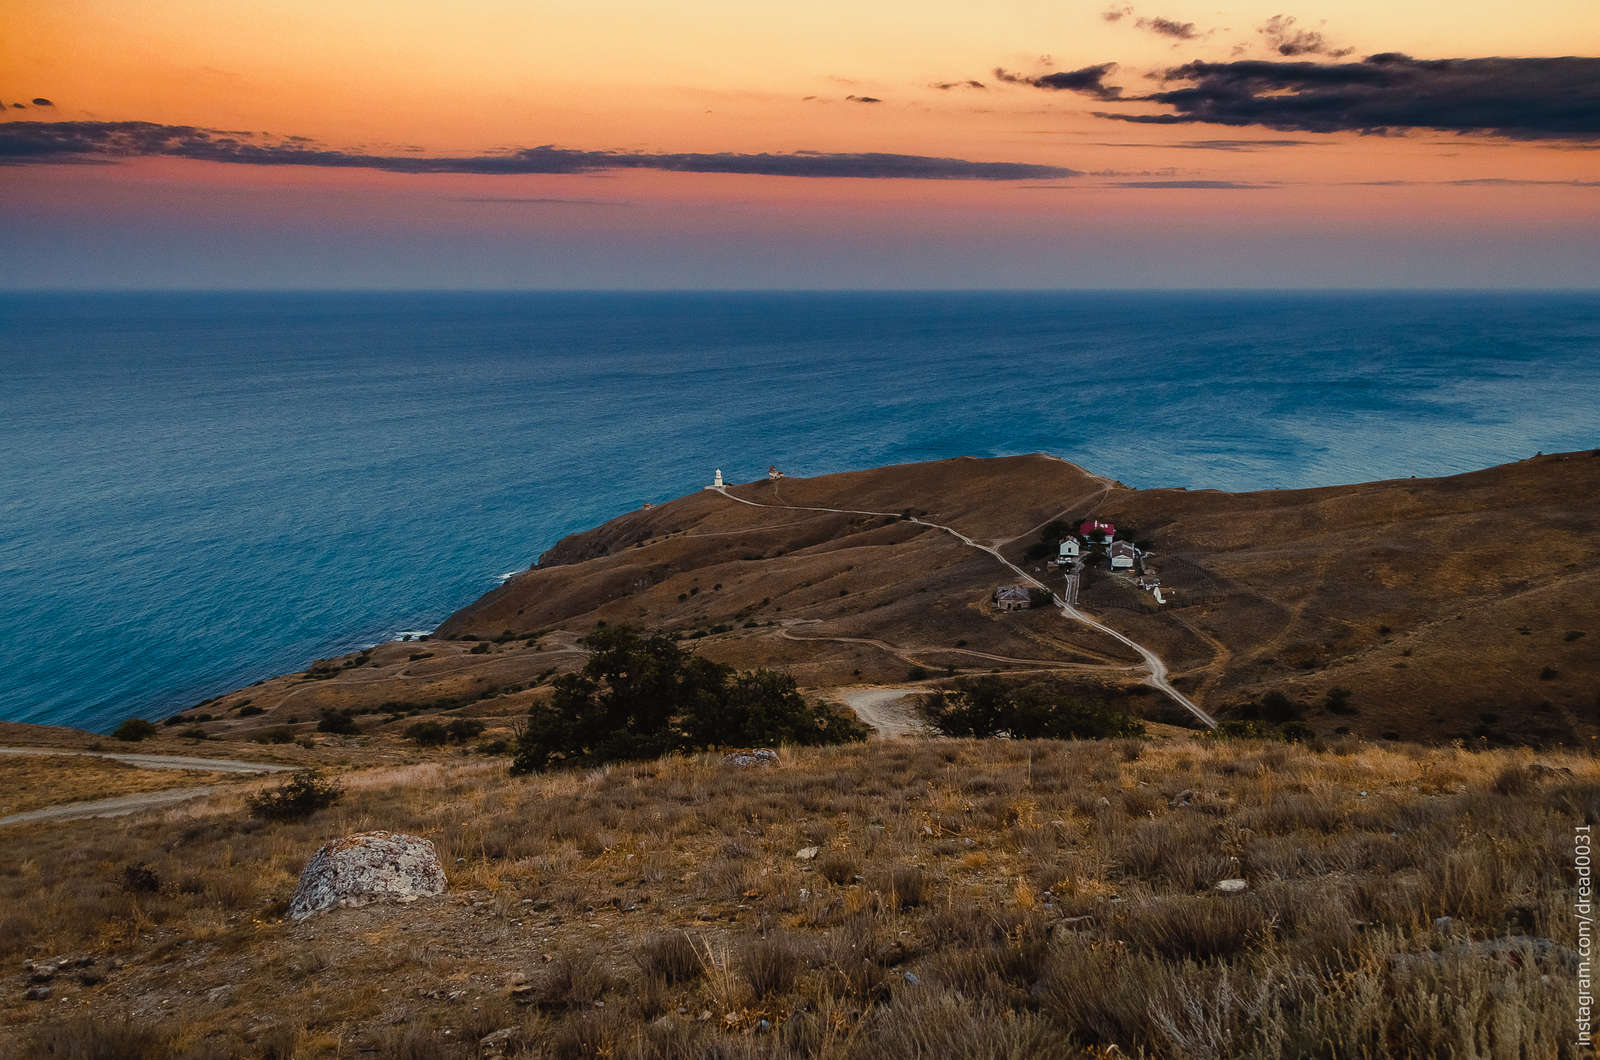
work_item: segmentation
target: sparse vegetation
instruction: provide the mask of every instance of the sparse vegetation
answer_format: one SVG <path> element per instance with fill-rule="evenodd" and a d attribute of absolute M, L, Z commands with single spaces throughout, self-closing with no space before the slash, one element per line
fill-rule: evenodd
<path fill-rule="evenodd" d="M 128 718 L 114 731 L 113 736 L 120 741 L 129 742 L 136 742 L 156 736 L 159 732 L 158 726 L 148 720 L 136 718 Z"/>
<path fill-rule="evenodd" d="M 275 788 L 247 797 L 246 804 L 253 815 L 273 821 L 299 820 L 336 803 L 344 796 L 344 788 L 337 780 L 326 777 L 319 768 L 297 770 Z"/>

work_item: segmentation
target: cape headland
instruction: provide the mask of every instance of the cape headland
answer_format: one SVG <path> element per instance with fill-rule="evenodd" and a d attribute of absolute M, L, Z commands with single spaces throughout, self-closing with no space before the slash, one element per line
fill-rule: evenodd
<path fill-rule="evenodd" d="M 1600 735 L 1600 657 L 1593 649 L 1600 593 L 1600 456 L 1587 451 L 1541 456 L 1464 475 L 1256 492 L 1130 488 L 1054 457 L 964 458 L 805 478 L 786 477 L 693 492 L 561 539 L 528 570 L 446 619 L 427 642 L 391 643 L 228 695 L 186 713 L 211 736 L 245 735 L 284 723 L 309 728 L 326 710 L 352 712 L 368 730 L 367 714 L 449 706 L 485 719 L 525 713 L 554 677 L 583 665 L 582 635 L 602 625 L 628 624 L 689 639 L 699 654 L 734 666 L 783 668 L 808 690 L 831 695 L 860 686 L 940 687 L 961 675 L 1055 676 L 1094 686 L 1152 721 L 1197 726 L 1199 719 L 1148 687 L 1149 669 L 1127 642 L 1061 613 L 1070 562 L 1057 563 L 1060 539 L 1072 536 L 1088 554 L 1075 597 L 1079 611 L 1159 656 L 1177 690 L 1219 721 L 1259 718 L 1265 698 L 1318 732 L 1436 742 L 1465 739 L 1572 746 Z M 995 605 L 996 588 L 1020 581 L 1018 570 L 1057 597 L 1053 605 L 1008 612 Z M 1114 572 L 1100 543 L 1078 537 L 1090 519 L 1111 524 L 1137 555 L 1137 566 Z M 237 705 L 246 698 L 264 713 L 239 719 Z"/>

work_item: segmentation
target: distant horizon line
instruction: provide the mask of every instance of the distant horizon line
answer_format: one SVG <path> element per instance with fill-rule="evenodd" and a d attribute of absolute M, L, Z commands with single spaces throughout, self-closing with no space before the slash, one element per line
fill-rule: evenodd
<path fill-rule="evenodd" d="M 1560 287 L 1507 286 L 1503 287 L 1392 286 L 1370 287 L 1348 286 L 1214 286 L 1151 286 L 1135 287 L 623 287 L 175 287 L 0 287 L 0 297 L 51 295 L 427 295 L 653 294 L 701 295 L 814 294 L 847 295 L 900 294 L 1412 294 L 1600 294 L 1600 285 Z"/>

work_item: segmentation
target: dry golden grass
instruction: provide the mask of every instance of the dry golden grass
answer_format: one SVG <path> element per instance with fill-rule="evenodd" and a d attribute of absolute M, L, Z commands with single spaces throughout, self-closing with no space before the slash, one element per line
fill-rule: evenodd
<path fill-rule="evenodd" d="M 533 1056 L 844 1057 L 1126 1055 L 1553 1056 L 1571 1016 L 1571 826 L 1600 819 L 1600 768 L 1582 755 L 1532 755 L 1348 742 L 1312 747 L 1188 739 L 1078 744 L 926 740 L 786 751 L 778 767 L 738 769 L 709 756 L 629 764 L 576 774 L 510 779 L 496 760 L 462 757 L 346 773 L 347 799 L 306 822 L 268 824 L 244 817 L 234 794 L 139 818 L 8 829 L 0 879 L 0 968 L 61 957 L 95 960 L 57 973 L 49 1002 L 24 1001 L 25 974 L 0 978 L 0 1057 L 131 1055 L 210 1057 L 475 1056 L 481 1036 L 511 1029 Z M 299 869 L 322 841 L 375 827 L 423 835 L 435 842 L 451 880 L 444 899 L 337 912 L 294 924 L 281 919 Z M 143 863 L 160 878 L 156 891 L 125 890 L 123 869 Z M 1211 885 L 1236 876 L 1251 882 L 1245 896 L 1221 898 Z"/>
<path fill-rule="evenodd" d="M 88 801 L 162 790 L 237 781 L 240 775 L 201 770 L 143 769 L 114 760 L 88 755 L 0 756 L 0 817 L 70 802 Z"/>

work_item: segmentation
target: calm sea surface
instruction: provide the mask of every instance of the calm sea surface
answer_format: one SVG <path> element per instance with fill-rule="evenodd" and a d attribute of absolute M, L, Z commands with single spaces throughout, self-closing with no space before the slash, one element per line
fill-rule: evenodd
<path fill-rule="evenodd" d="M 1600 446 L 1600 295 L 1368 294 L 1026 294 L 318 294 L 0 296 L 0 718 L 108 729 L 127 716 L 159 717 L 233 687 L 412 629 L 428 629 L 570 532 L 701 487 L 719 466 L 730 482 L 757 478 L 772 463 L 797 476 L 936 458 L 1049 451 L 1139 487 L 1295 487 L 1460 472 L 1545 452 Z"/>

